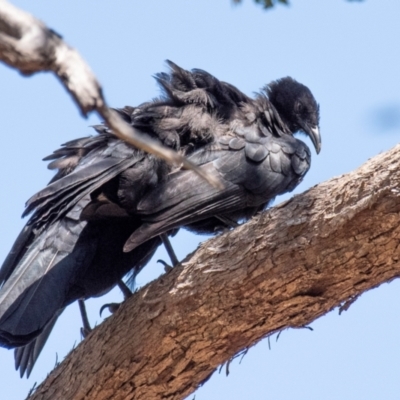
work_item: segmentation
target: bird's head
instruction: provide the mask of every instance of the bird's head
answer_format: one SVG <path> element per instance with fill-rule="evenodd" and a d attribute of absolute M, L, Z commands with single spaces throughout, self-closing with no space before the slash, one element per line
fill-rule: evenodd
<path fill-rule="evenodd" d="M 319 129 L 319 106 L 311 92 L 308 88 L 290 77 L 286 77 L 272 82 L 265 88 L 269 99 L 278 112 L 283 121 L 287 124 L 292 134 L 298 131 L 302 131 L 309 136 L 318 154 L 321 148 L 321 139 Z"/>

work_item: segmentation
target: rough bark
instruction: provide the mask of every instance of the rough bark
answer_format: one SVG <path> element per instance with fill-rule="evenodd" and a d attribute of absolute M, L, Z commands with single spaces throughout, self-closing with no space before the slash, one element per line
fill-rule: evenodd
<path fill-rule="evenodd" d="M 83 115 L 95 110 L 105 122 L 119 138 L 135 146 L 159 157 L 170 163 L 178 165 L 182 164 L 185 168 L 193 170 L 214 186 L 218 187 L 222 184 L 215 177 L 205 173 L 178 153 L 161 145 L 149 137 L 142 134 L 128 124 L 107 106 L 101 87 L 90 68 L 76 50 L 72 48 L 62 40 L 61 36 L 53 30 L 48 28 L 40 21 L 31 15 L 15 7 L 4 0 L 0 0 L 0 61 L 18 70 L 24 75 L 29 75 L 42 71 L 48 71 L 54 73 L 74 100 Z"/>
<path fill-rule="evenodd" d="M 30 399 L 97 399 L 183 399 L 209 377 L 221 363 L 227 362 L 237 353 L 253 345 L 266 336 L 283 329 L 302 327 L 335 308 L 345 309 L 363 292 L 400 276 L 400 144 L 388 152 L 377 156 L 353 172 L 330 180 L 315 187 L 283 204 L 273 208 L 234 230 L 205 242 L 179 266 L 142 289 L 126 302 L 117 313 L 102 324 L 57 367 Z"/>

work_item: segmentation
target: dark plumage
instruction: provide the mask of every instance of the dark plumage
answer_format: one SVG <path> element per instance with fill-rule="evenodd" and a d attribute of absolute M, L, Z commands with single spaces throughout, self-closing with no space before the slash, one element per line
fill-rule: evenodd
<path fill-rule="evenodd" d="M 278 195 L 292 190 L 300 183 L 310 166 L 310 151 L 304 143 L 292 136 L 298 129 L 309 135 L 318 153 L 320 146 L 318 106 L 309 89 L 288 77 L 271 83 L 253 100 L 234 87 L 201 70 L 185 71 L 169 61 L 170 73 L 157 73 L 156 78 L 163 91 L 161 98 L 135 108 L 127 107 L 118 111 L 122 117 L 140 131 L 181 152 L 201 168 L 217 175 L 225 186 L 222 190 L 213 188 L 191 171 L 184 171 L 119 141 L 104 125 L 96 126 L 97 135 L 68 142 L 44 160 L 52 160 L 48 168 L 59 170 L 48 186 L 28 200 L 24 214 L 33 214 L 13 246 L 0 271 L 0 345 L 7 347 L 20 347 L 16 352 L 16 363 L 22 374 L 30 371 L 57 317 L 67 305 L 76 300 L 98 295 L 110 289 L 129 271 L 134 277 L 148 261 L 160 243 L 159 235 L 185 227 L 195 232 L 216 232 L 250 217 L 263 208 Z"/>

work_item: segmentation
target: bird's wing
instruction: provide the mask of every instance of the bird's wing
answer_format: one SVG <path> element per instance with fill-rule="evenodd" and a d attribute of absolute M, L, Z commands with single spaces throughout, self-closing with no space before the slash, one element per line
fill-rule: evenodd
<path fill-rule="evenodd" d="M 56 155 L 51 156 L 58 164 L 53 161 L 53 166 L 59 169 L 58 178 L 28 202 L 28 211 L 33 210 L 34 214 L 31 220 L 22 231 L 0 270 L 0 342 L 5 346 L 23 345 L 38 335 L 58 309 L 65 306 L 67 301 L 72 301 L 81 296 L 91 296 L 110 287 L 136 264 L 121 255 L 120 266 L 110 266 L 117 276 L 104 274 L 97 279 L 85 279 L 85 271 L 93 269 L 93 262 L 99 268 L 100 259 L 96 259 L 105 246 L 100 244 L 105 241 L 112 247 L 109 253 L 120 253 L 124 242 L 131 232 L 125 233 L 122 239 L 113 237 L 107 238 L 107 229 L 93 227 L 86 229 L 86 221 L 80 221 L 81 210 L 91 200 L 89 194 L 140 160 L 144 155 L 112 137 L 94 137 L 92 142 L 91 138 L 80 139 L 69 143 Z M 73 285 L 80 286 L 82 292 L 72 296 L 69 291 Z M 46 310 L 40 309 L 46 303 Z M 153 245 L 149 252 L 154 253 Z M 89 151 L 85 150 L 87 146 L 91 147 Z M 76 283 L 79 278 L 81 282 Z"/>
<path fill-rule="evenodd" d="M 51 161 L 49 165 L 49 169 L 59 169 L 50 183 L 54 189 L 56 182 L 72 173 L 87 156 L 91 160 L 97 152 L 105 149 L 109 140 L 109 136 L 104 132 L 94 137 L 87 137 L 74 140 L 63 144 L 61 148 L 55 151 L 50 155 L 44 158 L 45 161 Z M 0 269 L 0 288 L 8 279 L 23 256 L 38 234 L 33 225 L 28 223 L 22 230 L 14 243 L 12 248 L 3 263 Z M 36 201 L 35 205 L 31 204 L 25 211 L 24 215 L 34 210 L 36 204 L 39 210 L 46 211 L 41 202 L 39 194 L 33 197 Z M 40 221 L 40 211 L 32 218 L 38 222 Z M 41 201 L 46 202 L 45 196 Z"/>
<path fill-rule="evenodd" d="M 34 213 L 27 224 L 32 224 L 37 228 L 49 225 L 56 220 L 61 218 L 71 211 L 76 204 L 83 198 L 144 158 L 144 153 L 130 147 L 120 140 L 110 137 L 108 141 L 100 147 L 92 149 L 89 153 L 80 159 L 74 170 L 68 173 L 51 183 L 28 200 L 23 216 Z M 58 165 L 53 161 L 53 167 L 61 168 L 62 164 L 67 164 L 68 158 L 58 159 Z"/>
<path fill-rule="evenodd" d="M 249 141 L 244 134 L 243 138 L 233 137 L 223 137 L 219 139 L 220 147 L 215 150 L 205 150 L 195 153 L 192 158 L 206 171 L 214 174 L 220 179 L 224 186 L 222 190 L 211 187 L 202 179 L 190 171 L 181 171 L 171 176 L 167 183 L 158 187 L 147 195 L 138 205 L 138 213 L 143 215 L 144 224 L 133 233 L 125 245 L 124 251 L 129 251 L 150 238 L 174 228 L 184 226 L 214 216 L 232 213 L 250 207 L 256 207 L 267 203 L 278 195 L 293 190 L 302 179 L 309 168 L 310 162 L 309 150 L 304 143 L 289 136 L 282 138 L 252 136 Z"/>
<path fill-rule="evenodd" d="M 52 155 L 45 158 L 45 160 L 53 160 L 49 167 L 59 170 L 48 186 L 28 200 L 24 216 L 33 210 L 33 215 L 27 224 L 22 230 L 0 269 L 0 288 L 7 281 L 34 241 L 45 228 L 69 213 L 74 220 L 78 221 L 80 212 L 90 199 L 88 194 L 123 171 L 131 166 L 140 159 L 143 155 L 127 146 L 103 131 L 99 135 L 75 140 L 64 144 L 62 148 L 55 151 Z"/>

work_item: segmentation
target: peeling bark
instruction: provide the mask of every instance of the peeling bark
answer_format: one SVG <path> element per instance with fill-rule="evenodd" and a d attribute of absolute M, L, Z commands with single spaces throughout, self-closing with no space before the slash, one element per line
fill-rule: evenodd
<path fill-rule="evenodd" d="M 234 230 L 205 242 L 180 265 L 134 294 L 116 313 L 95 330 L 49 376 L 29 399 L 97 400 L 114 399 L 184 399 L 209 377 L 221 363 L 227 362 L 237 353 L 253 345 L 263 338 L 283 329 L 303 327 L 336 307 L 346 309 L 361 293 L 400 276 L 400 144 L 388 152 L 375 157 L 354 172 L 329 180 L 286 202 L 265 212 Z"/>

